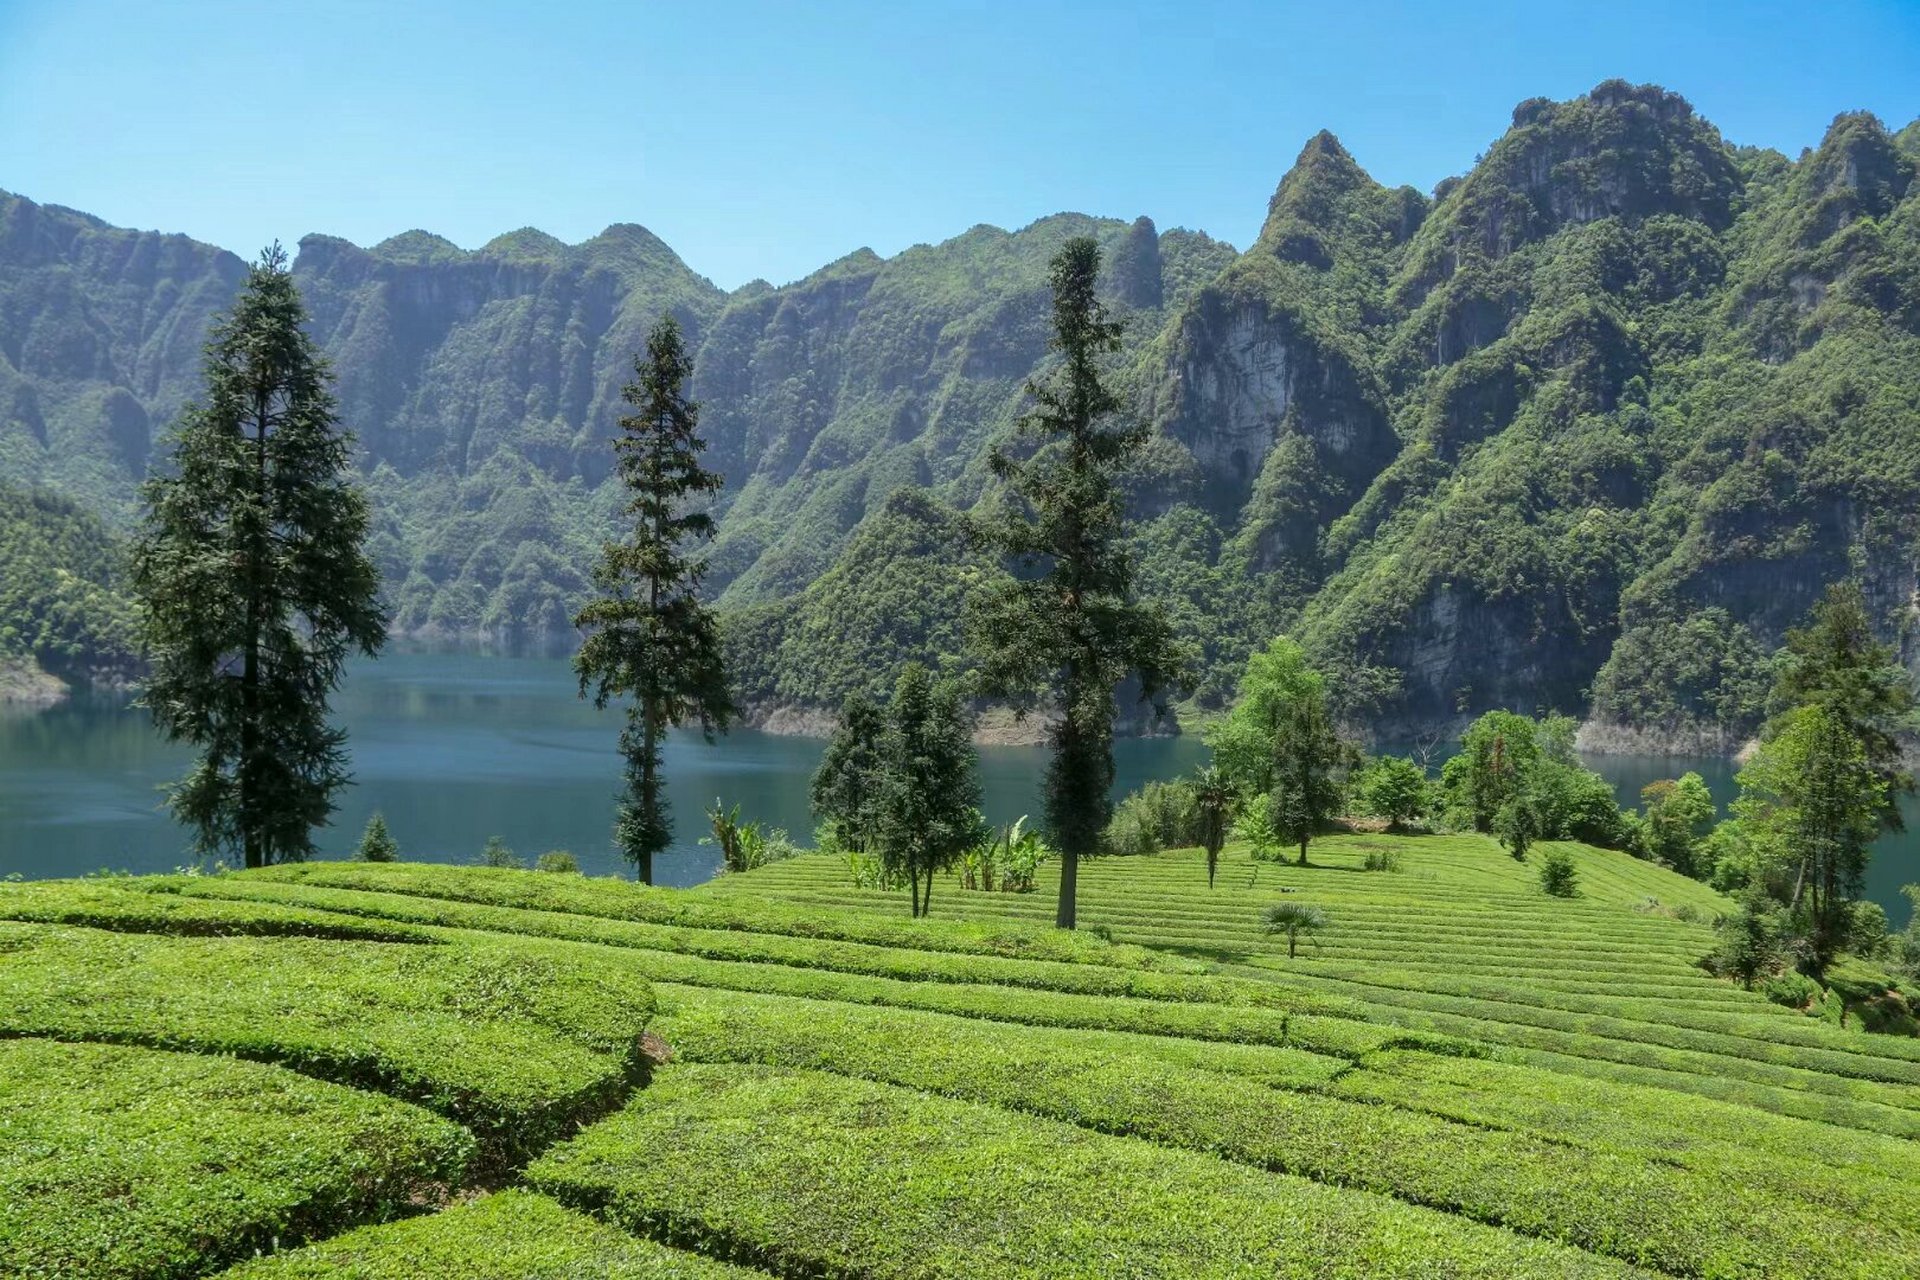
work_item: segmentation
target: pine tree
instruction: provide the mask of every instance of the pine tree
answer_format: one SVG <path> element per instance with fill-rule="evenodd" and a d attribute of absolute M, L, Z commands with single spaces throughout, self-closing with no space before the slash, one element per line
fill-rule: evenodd
<path fill-rule="evenodd" d="M 1860 586 L 1852 581 L 1833 584 L 1813 611 L 1809 626 L 1787 632 L 1784 660 L 1771 697 L 1776 714 L 1764 737 L 1771 737 L 1794 711 L 1809 704 L 1824 707 L 1860 744 L 1869 767 L 1883 785 L 1875 822 L 1890 831 L 1904 831 L 1897 798 L 1915 793 L 1914 778 L 1903 766 L 1900 736 L 1916 728 L 1913 681 L 1890 648 L 1877 640 Z"/>
<path fill-rule="evenodd" d="M 810 799 L 815 816 L 826 823 L 840 847 L 856 853 L 871 853 L 877 821 L 877 808 L 886 765 L 884 738 L 888 727 L 883 709 L 865 694 L 855 694 L 845 701 L 838 726 L 829 741 L 811 785 Z"/>
<path fill-rule="evenodd" d="M 669 847 L 673 827 L 661 784 L 662 746 L 667 730 L 696 720 L 707 737 L 726 729 L 732 715 L 716 619 L 697 594 L 705 564 L 686 549 L 713 536 L 713 523 L 706 511 L 686 509 L 689 501 L 719 492 L 723 478 L 698 464 L 706 443 L 698 434 L 698 407 L 683 392 L 693 364 L 674 318 L 665 314 L 649 334 L 645 359 L 635 358 L 635 380 L 623 387 L 623 398 L 636 412 L 620 418 L 615 446 L 620 474 L 631 494 L 625 509 L 634 522 L 627 538 L 606 544 L 594 578 L 601 594 L 580 611 L 574 624 L 588 634 L 575 660 L 581 694 L 602 709 L 614 698 L 631 698 L 619 746 L 626 760 L 627 793 L 620 807 L 615 834 L 617 847 L 635 863 L 642 883 L 653 883 L 653 856 Z"/>
<path fill-rule="evenodd" d="M 248 867 L 305 858 L 314 851 L 312 829 L 329 821 L 337 791 L 348 782 L 344 734 L 328 721 L 328 705 L 350 651 L 372 656 L 386 639 L 376 569 L 364 550 L 369 508 L 351 473 L 352 438 L 336 421 L 328 367 L 304 329 L 306 315 L 283 252 L 276 243 L 253 266 L 232 311 L 215 327 L 205 353 L 203 400 L 186 410 L 171 439 L 171 470 L 143 486 L 144 517 L 132 550 L 132 582 L 151 671 L 142 700 L 167 738 L 200 746 L 201 758 L 168 795 L 172 812 L 195 831 L 195 850 L 207 856 L 238 850 Z"/>
<path fill-rule="evenodd" d="M 874 835 L 883 866 L 907 878 L 912 896 L 911 914 L 920 918 L 928 913 L 934 878 L 989 835 L 979 810 L 981 794 L 977 776 L 977 758 L 958 686 L 951 681 L 935 682 L 924 666 L 912 662 L 903 669 L 886 714 L 887 722 Z"/>
<path fill-rule="evenodd" d="M 399 859 L 399 846 L 391 834 L 383 815 L 376 811 L 370 818 L 362 834 L 356 852 L 357 860 L 369 862 L 393 862 Z"/>
<path fill-rule="evenodd" d="M 1137 422 L 1109 427 L 1121 404 L 1101 376 L 1101 361 L 1118 348 L 1121 325 L 1110 321 L 1096 294 L 1100 254 L 1094 239 L 1069 240 L 1051 264 L 1055 348 L 1063 360 L 1055 379 L 1027 385 L 1035 407 L 1021 422 L 1021 438 L 1040 447 L 1024 460 L 996 448 L 989 461 L 993 474 L 1005 483 L 1013 502 L 990 534 L 1016 570 L 1012 580 L 977 601 L 969 624 L 972 642 L 980 657 L 982 688 L 1029 710 L 1044 692 L 1054 714 L 1044 808 L 1048 836 L 1062 857 L 1056 924 L 1070 929 L 1076 924 L 1078 860 L 1099 852 L 1112 809 L 1115 692 L 1129 676 L 1137 676 L 1141 699 L 1156 699 L 1186 665 L 1164 615 L 1135 601 L 1118 474 L 1147 438 Z"/>

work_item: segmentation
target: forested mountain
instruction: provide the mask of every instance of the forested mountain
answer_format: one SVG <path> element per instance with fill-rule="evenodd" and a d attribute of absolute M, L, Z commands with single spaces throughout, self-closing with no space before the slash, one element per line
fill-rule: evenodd
<path fill-rule="evenodd" d="M 728 476 L 710 581 L 729 611 L 736 670 L 750 702 L 830 705 L 908 656 L 952 659 L 968 582 L 996 570 L 965 539 L 963 514 L 989 491 L 984 455 L 1020 413 L 1025 379 L 1046 366 L 1046 259 L 1072 234 L 1100 238 L 1110 303 L 1128 324 L 1115 373 L 1156 438 L 1132 485 L 1144 582 L 1205 654 L 1201 701 L 1218 704 L 1247 650 L 1288 629 L 1329 672 L 1347 713 L 1391 735 L 1448 724 L 1495 705 L 1592 713 L 1596 735 L 1724 746 L 1757 722 L 1768 654 L 1832 578 L 1858 572 L 1888 637 L 1909 642 L 1920 533 L 1920 130 L 1846 114 L 1800 159 L 1733 146 L 1674 93 L 1612 81 L 1564 104 L 1532 99 L 1469 172 L 1429 193 L 1380 187 L 1329 134 L 1311 139 L 1277 189 L 1259 238 L 1243 254 L 1198 233 L 1060 214 L 1013 233 L 985 227 L 884 260 L 864 249 L 788 286 L 719 291 L 642 228 L 620 225 L 577 247 L 523 230 L 469 253 L 419 231 L 364 250 L 325 236 L 303 239 L 295 269 L 338 374 L 343 419 L 360 434 L 380 518 L 376 544 L 401 629 L 562 629 L 616 500 L 607 485 L 614 400 L 648 322 L 670 309 L 687 332 L 713 465 Z M 0 468 L 124 517 L 151 444 L 193 383 L 201 334 L 242 277 L 237 257 L 181 238 L 121 231 L 67 210 L 0 195 Z"/>

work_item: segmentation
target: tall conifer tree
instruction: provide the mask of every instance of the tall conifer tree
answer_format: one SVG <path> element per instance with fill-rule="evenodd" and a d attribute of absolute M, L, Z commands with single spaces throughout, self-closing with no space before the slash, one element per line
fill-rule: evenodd
<path fill-rule="evenodd" d="M 693 366 L 675 319 L 665 314 L 649 334 L 645 359 L 635 358 L 635 380 L 623 387 L 623 397 L 636 411 L 619 419 L 615 444 L 619 471 L 631 494 L 625 510 L 634 519 L 630 534 L 605 546 L 594 578 L 601 594 L 580 611 L 574 624 L 588 634 L 575 661 L 582 696 L 603 708 L 613 698 L 631 698 L 620 745 L 626 760 L 628 793 L 619 809 L 615 843 L 636 866 L 641 882 L 653 882 L 653 857 L 671 843 L 672 823 L 661 784 L 662 746 L 667 729 L 696 720 L 706 737 L 726 729 L 733 713 L 716 621 L 698 594 L 705 563 L 688 548 L 712 538 L 713 519 L 688 503 L 720 491 L 723 478 L 698 463 L 706 445 L 698 431 L 698 408 L 683 391 Z"/>
<path fill-rule="evenodd" d="M 1055 378 L 1027 386 L 1035 407 L 1021 422 L 1021 436 L 1040 447 L 1025 460 L 996 449 L 989 463 L 1015 500 L 991 533 L 1016 570 L 1012 580 L 979 601 L 970 624 L 985 689 L 1027 708 L 1043 693 L 1058 718 L 1053 727 L 1044 808 L 1049 836 L 1062 856 L 1056 924 L 1075 927 L 1078 860 L 1098 852 L 1111 815 L 1112 745 L 1116 690 L 1130 676 L 1137 676 L 1143 700 L 1157 697 L 1185 664 L 1164 615 L 1133 600 L 1133 565 L 1124 544 L 1125 524 L 1118 474 L 1147 439 L 1143 424 L 1113 422 L 1121 406 L 1102 376 L 1101 363 L 1119 344 L 1121 325 L 1110 320 L 1097 294 L 1100 253 L 1093 238 L 1070 239 L 1051 263 L 1055 347 L 1063 361 Z"/>
<path fill-rule="evenodd" d="M 174 815 L 194 829 L 196 849 L 208 856 L 237 850 L 248 867 L 304 858 L 313 852 L 312 828 L 328 821 L 337 791 L 346 784 L 345 735 L 328 721 L 328 703 L 350 651 L 375 654 L 385 639 L 377 570 L 364 550 L 369 508 L 351 473 L 351 436 L 337 425 L 326 363 L 304 329 L 306 314 L 283 252 L 276 243 L 252 269 L 232 312 L 215 327 L 206 352 L 204 400 L 188 408 L 172 436 L 172 468 L 143 487 L 144 520 L 133 546 L 132 581 L 151 669 L 143 700 L 167 738 L 195 743 L 204 753 L 168 796 Z"/>

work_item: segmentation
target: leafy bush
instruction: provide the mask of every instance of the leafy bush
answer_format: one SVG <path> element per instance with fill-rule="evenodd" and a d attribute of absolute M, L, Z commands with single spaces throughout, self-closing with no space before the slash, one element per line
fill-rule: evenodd
<path fill-rule="evenodd" d="M 1847 1270 L 1872 1254 L 1857 1242 L 1833 1241 L 1818 1201 L 1797 1203 L 1713 1169 L 1671 1165 L 1662 1149 L 1620 1153 L 1606 1141 L 1583 1148 L 1568 1145 L 1556 1130 L 1534 1134 L 1297 1090 L 1315 1090 L 1373 1075 L 1365 1066 L 1336 1075 L 1331 1060 L 1274 1049 L 1209 1046 L 1196 1053 L 1192 1042 L 1114 1033 L 1052 1031 L 703 990 L 680 1004 L 661 1026 L 680 1060 L 827 1071 L 1058 1119 L 1086 1128 L 1203 1152 L 1251 1166 L 1423 1202 L 1459 1205 L 1462 1215 L 1684 1274 L 1708 1274 L 1716 1257 L 1797 1258 L 1810 1269 Z M 1530 1077 L 1509 1080 L 1509 1092 L 1526 1092 Z M 1626 1185 L 1642 1188 L 1634 1198 L 1617 1194 Z M 1247 1078 L 1278 1088 L 1248 1090 Z"/>
<path fill-rule="evenodd" d="M 568 850 L 550 850 L 539 855 L 535 865 L 536 870 L 544 872 L 572 874 L 580 874 L 580 867 L 576 857 Z"/>
<path fill-rule="evenodd" d="M 740 822 L 738 803 L 730 809 L 723 809 L 718 799 L 707 813 L 712 834 L 701 839 L 700 843 L 719 848 L 722 858 L 722 873 L 741 873 L 793 857 L 801 852 L 784 830 L 765 831 L 759 822 Z"/>
<path fill-rule="evenodd" d="M 1193 847 L 1202 843 L 1201 815 L 1193 784 L 1184 780 L 1150 781 L 1126 797 L 1117 805 L 1108 829 L 1108 844 L 1111 852 L 1127 854 L 1149 854 L 1167 848 Z"/>
<path fill-rule="evenodd" d="M 964 889 L 991 892 L 1032 893 L 1039 867 L 1054 855 L 1037 830 L 1026 828 L 1027 816 L 1003 827 L 964 855 L 960 862 L 961 885 Z"/>
<path fill-rule="evenodd" d="M 1581 1253 L 1381 1198 L 1376 1199 L 1132 1140 L 1087 1133 L 1053 1121 L 832 1075 L 689 1065 L 671 1067 L 626 1110 L 549 1154 L 528 1171 L 532 1186 L 565 1202 L 598 1206 L 632 1230 L 665 1219 L 705 1238 L 721 1238 L 809 1273 L 923 1277 L 1073 1275 L 1090 1278 L 1209 1274 L 1223 1269 L 1273 1275 L 1320 1271 L 1477 1276 L 1613 1274 L 1616 1268 Z M 1020 1169 L 1020 1195 L 1003 1193 L 1008 1169 Z M 653 1158 L 667 1146 L 677 1154 L 671 1162 Z"/>
<path fill-rule="evenodd" d="M 1398 828 L 1425 815 L 1428 801 L 1428 785 L 1424 770 L 1410 760 L 1395 755 L 1370 758 L 1352 779 L 1352 792 L 1358 811 L 1369 816 L 1387 819 L 1391 828 Z"/>
<path fill-rule="evenodd" d="M 85 1277 L 97 1280 L 194 1276 L 254 1252 L 407 1210 L 415 1199 L 430 1199 L 462 1183 L 475 1144 L 460 1127 L 408 1104 L 342 1087 L 269 1065 L 122 1046 L 0 1038 L 0 1275 Z"/>
<path fill-rule="evenodd" d="M 399 859 L 399 846 L 390 833 L 382 813 L 376 812 L 370 817 L 356 850 L 356 856 L 361 862 L 393 862 Z"/>
<path fill-rule="evenodd" d="M 525 864 L 512 850 L 499 835 L 488 837 L 480 856 L 479 865 L 497 869 L 523 869 Z"/>
<path fill-rule="evenodd" d="M 750 1280 L 764 1275 L 641 1239 L 529 1191 L 509 1189 L 437 1212 L 383 1225 L 366 1227 L 299 1249 L 264 1258 L 223 1274 L 223 1280 L 421 1280 L 424 1276 L 464 1280 L 722 1280 Z"/>
<path fill-rule="evenodd" d="M 1544 892 L 1555 897 L 1570 898 L 1578 895 L 1578 870 L 1570 853 L 1561 848 L 1552 848 L 1547 851 L 1540 864 L 1538 871 L 1539 881 Z"/>
<path fill-rule="evenodd" d="M 181 938 L 19 924 L 0 925 L 0 1033 L 112 1041 L 224 1054 L 295 1066 L 307 1075 L 393 1094 L 440 1112 L 472 1129 L 490 1163 L 524 1158 L 583 1117 L 603 1112 L 620 1098 L 639 1069 L 637 1041 L 652 1011 L 651 989 L 631 968 L 606 958 L 570 954 L 562 960 L 534 939 L 495 944 L 430 946 L 289 938 Z"/>
<path fill-rule="evenodd" d="M 1807 1009 L 1819 1001 L 1825 993 L 1820 984 L 1809 977 L 1796 971 L 1772 976 L 1759 985 L 1759 991 L 1772 1003 L 1796 1009 Z"/>
<path fill-rule="evenodd" d="M 1371 848 L 1363 856 L 1363 870 L 1370 872 L 1389 872 L 1396 873 L 1402 870 L 1402 857 L 1398 850 L 1381 848 Z"/>

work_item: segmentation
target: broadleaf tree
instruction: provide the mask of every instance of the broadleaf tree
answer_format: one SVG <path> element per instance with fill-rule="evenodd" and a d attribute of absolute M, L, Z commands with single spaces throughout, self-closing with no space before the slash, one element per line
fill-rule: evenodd
<path fill-rule="evenodd" d="M 1018 424 L 1022 455 L 997 447 L 988 458 L 992 474 L 1005 485 L 1006 504 L 987 524 L 990 540 L 1010 563 L 1012 577 L 976 596 L 969 618 L 969 637 L 980 662 L 980 688 L 1027 711 L 1043 700 L 1052 716 L 1044 806 L 1047 834 L 1062 860 L 1056 924 L 1076 926 L 1078 860 L 1099 853 L 1112 812 L 1113 738 L 1117 692 L 1131 678 L 1142 700 L 1153 700 L 1184 677 L 1187 659 L 1163 613 L 1136 600 L 1119 476 L 1147 439 L 1142 423 L 1118 420 L 1121 404 L 1102 366 L 1119 345 L 1121 325 L 1110 319 L 1097 291 L 1101 253 L 1092 237 L 1069 239 L 1050 265 L 1055 350 L 1061 361 L 1053 376 L 1027 384 L 1033 407 Z"/>
<path fill-rule="evenodd" d="M 215 325 L 205 351 L 202 399 L 185 410 L 171 437 L 170 466 L 142 487 L 143 518 L 131 549 L 131 582 L 150 671 L 141 700 L 166 738 L 196 744 L 202 755 L 167 797 L 174 815 L 193 829 L 195 850 L 208 857 L 237 852 L 247 867 L 307 858 L 315 851 L 313 829 L 327 823 L 348 775 L 344 732 L 329 721 L 329 701 L 351 653 L 376 654 L 386 638 L 378 571 L 365 549 L 369 508 L 352 469 L 353 438 L 337 421 L 328 366 L 305 328 L 306 312 L 283 251 L 276 243 L 253 265 L 231 310 Z"/>
<path fill-rule="evenodd" d="M 1272 744 L 1273 820 L 1277 835 L 1299 849 L 1299 865 L 1307 865 L 1309 845 L 1313 836 L 1338 813 L 1342 798 L 1340 774 L 1352 754 L 1334 730 L 1321 687 L 1317 682 L 1287 703 L 1278 719 Z"/>
<path fill-rule="evenodd" d="M 619 808 L 614 840 L 645 884 L 653 882 L 653 858 L 670 846 L 673 827 L 662 783 L 662 746 L 668 730 L 696 722 L 706 737 L 726 730 L 733 714 L 716 618 L 699 596 L 705 561 L 692 549 L 713 537 L 713 520 L 700 503 L 722 489 L 722 478 L 699 464 L 706 443 L 699 434 L 698 407 L 684 392 L 694 362 L 670 313 L 656 323 L 621 395 L 634 412 L 620 417 L 614 445 L 618 469 L 629 495 L 624 511 L 633 524 L 621 539 L 605 543 L 594 577 L 599 594 L 581 609 L 574 623 L 586 636 L 574 662 L 581 694 L 602 709 L 613 699 L 629 699 L 620 748 L 626 763 L 626 791 Z"/>

